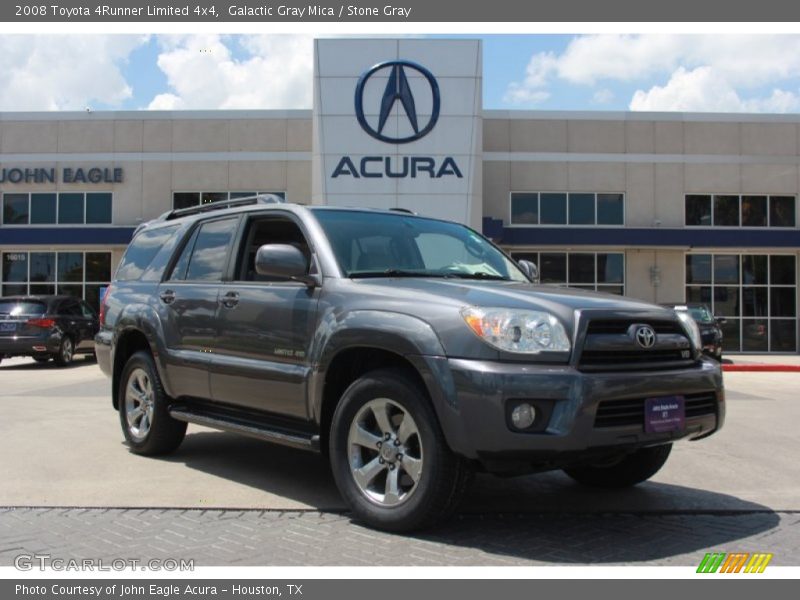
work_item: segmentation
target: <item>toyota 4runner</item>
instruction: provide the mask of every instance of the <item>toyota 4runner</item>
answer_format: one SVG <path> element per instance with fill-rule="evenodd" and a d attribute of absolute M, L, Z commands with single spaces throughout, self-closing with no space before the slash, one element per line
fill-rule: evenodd
<path fill-rule="evenodd" d="M 112 381 L 112 400 L 131 451 L 147 456 L 176 451 L 189 422 L 326 454 L 339 490 L 356 517 L 374 527 L 397 531 L 425 527 L 453 512 L 475 470 L 510 475 L 560 469 L 582 484 L 605 487 L 631 486 L 652 477 L 667 460 L 673 440 L 704 438 L 720 428 L 725 415 L 721 366 L 702 356 L 698 329 L 688 315 L 628 298 L 534 284 L 535 265 L 515 262 L 491 242 L 466 226 L 403 212 L 271 204 L 257 198 L 170 212 L 138 229 L 103 300 L 96 344 L 99 365 Z"/>

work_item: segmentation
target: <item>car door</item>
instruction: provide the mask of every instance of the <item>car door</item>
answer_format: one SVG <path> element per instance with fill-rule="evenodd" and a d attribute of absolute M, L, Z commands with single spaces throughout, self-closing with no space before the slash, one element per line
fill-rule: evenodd
<path fill-rule="evenodd" d="M 255 273 L 255 254 L 259 246 L 268 243 L 292 244 L 302 250 L 310 264 L 315 264 L 312 250 L 299 222 L 291 215 L 270 211 L 270 215 L 249 215 L 243 225 L 235 259 L 230 268 L 230 280 L 222 283 L 217 317 L 218 329 L 212 357 L 211 390 L 214 400 L 244 408 L 261 410 L 290 417 L 307 418 L 305 397 L 309 363 L 309 349 L 316 327 L 319 287 L 310 288 L 301 282 L 277 279 L 270 280 Z"/>
<path fill-rule="evenodd" d="M 80 317 L 78 323 L 80 341 L 75 349 L 88 350 L 93 350 L 94 346 L 94 338 L 99 328 L 96 314 L 85 301 L 81 300 L 79 303 Z"/>
<path fill-rule="evenodd" d="M 165 363 L 172 394 L 177 397 L 184 396 L 210 399 L 209 372 L 210 353 L 216 331 L 216 319 L 218 303 L 219 287 L 228 262 L 230 249 L 239 223 L 239 216 L 204 221 L 198 224 L 189 235 L 175 263 L 165 280 L 160 283 L 158 289 L 158 310 L 163 329 L 166 349 Z"/>
<path fill-rule="evenodd" d="M 71 338 L 73 342 L 75 351 L 86 348 L 86 338 L 87 334 L 83 316 L 81 309 L 80 302 L 77 298 L 63 298 L 55 308 L 57 320 L 61 327 Z"/>

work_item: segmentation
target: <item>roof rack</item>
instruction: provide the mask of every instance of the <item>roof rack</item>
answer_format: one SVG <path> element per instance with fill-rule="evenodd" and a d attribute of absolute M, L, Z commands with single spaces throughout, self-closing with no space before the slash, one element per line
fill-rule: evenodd
<path fill-rule="evenodd" d="M 218 201 L 182 209 L 176 209 L 168 212 L 163 215 L 157 220 L 170 220 L 201 213 L 224 209 L 256 204 L 274 204 L 285 203 L 285 200 L 276 194 L 259 194 L 225 201 Z"/>
<path fill-rule="evenodd" d="M 390 211 L 399 212 L 415 215 L 417 215 L 417 213 L 411 210 L 406 208 L 397 207 L 396 207 L 389 208 Z"/>

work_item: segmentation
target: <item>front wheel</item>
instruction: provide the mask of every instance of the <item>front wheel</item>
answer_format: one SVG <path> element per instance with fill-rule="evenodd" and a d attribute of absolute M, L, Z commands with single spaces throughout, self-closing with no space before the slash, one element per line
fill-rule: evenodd
<path fill-rule="evenodd" d="M 169 415 L 168 406 L 169 399 L 163 389 L 153 358 L 146 352 L 138 352 L 129 358 L 123 370 L 118 397 L 120 421 L 125 438 L 133 452 L 142 455 L 158 455 L 170 453 L 180 445 L 185 435 L 187 424 L 174 419 Z"/>
<path fill-rule="evenodd" d="M 469 471 L 463 461 L 451 452 L 438 425 L 437 418 L 424 390 L 416 381 L 402 370 L 383 369 L 370 372 L 354 382 L 345 392 L 333 416 L 330 434 L 330 458 L 336 485 L 357 519 L 375 528 L 391 531 L 407 531 L 428 526 L 449 516 L 457 507 L 469 480 Z"/>
<path fill-rule="evenodd" d="M 582 484 L 593 487 L 606 488 L 623 488 L 632 486 L 645 481 L 657 473 L 664 465 L 671 451 L 672 443 L 657 446 L 641 448 L 616 460 L 585 464 L 565 469 L 564 472 L 573 479 Z"/>

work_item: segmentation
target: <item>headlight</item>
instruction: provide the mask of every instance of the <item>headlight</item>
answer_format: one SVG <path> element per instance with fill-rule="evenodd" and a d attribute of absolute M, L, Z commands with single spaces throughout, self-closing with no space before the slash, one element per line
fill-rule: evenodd
<path fill-rule="evenodd" d="M 469 307 L 462 310 L 461 313 L 466 323 L 475 334 L 490 345 L 502 351 L 525 354 L 537 354 L 544 351 L 559 352 L 570 352 L 571 345 L 564 327 L 556 317 L 549 313 L 540 311 Z"/>
<path fill-rule="evenodd" d="M 675 311 L 681 321 L 687 334 L 692 342 L 695 349 L 699 351 L 702 350 L 702 340 L 699 327 L 693 318 L 686 311 Z"/>

